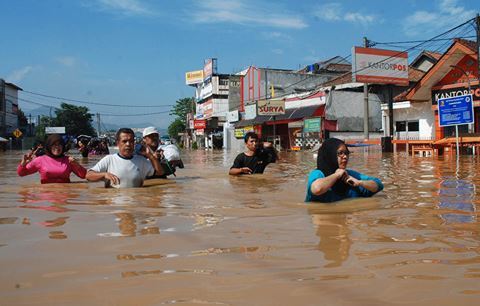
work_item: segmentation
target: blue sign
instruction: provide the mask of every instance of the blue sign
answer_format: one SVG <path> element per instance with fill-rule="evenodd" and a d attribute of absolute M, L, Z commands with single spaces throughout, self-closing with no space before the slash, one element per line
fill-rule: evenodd
<path fill-rule="evenodd" d="M 458 96 L 451 98 L 439 99 L 438 102 L 439 120 L 439 124 L 441 127 L 446 126 L 466 124 L 470 124 L 474 122 L 473 98 L 471 94 L 468 95 Z"/>

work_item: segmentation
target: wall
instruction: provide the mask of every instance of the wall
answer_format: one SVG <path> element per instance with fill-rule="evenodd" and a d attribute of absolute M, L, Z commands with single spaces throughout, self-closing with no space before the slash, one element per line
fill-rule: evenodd
<path fill-rule="evenodd" d="M 424 139 L 435 138 L 434 127 L 434 114 L 431 108 L 431 102 L 420 102 L 418 103 L 411 103 L 410 108 L 394 109 L 394 122 L 399 121 L 412 121 L 419 120 L 419 138 Z"/>

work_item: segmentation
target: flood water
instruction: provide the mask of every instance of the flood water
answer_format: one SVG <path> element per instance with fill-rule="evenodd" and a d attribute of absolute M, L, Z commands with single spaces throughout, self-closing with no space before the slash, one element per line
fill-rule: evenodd
<path fill-rule="evenodd" d="M 182 154 L 186 168 L 177 170 L 177 178 L 150 181 L 144 188 L 118 190 L 103 188 L 103 183 L 86 183 L 71 175 L 76 183 L 41 185 L 37 174 L 21 178 L 15 174 L 22 152 L 0 152 L 0 305 L 478 305 L 480 301 L 480 246 L 479 197 L 475 189 L 480 185 L 478 157 L 462 156 L 458 164 L 452 157 L 412 157 L 405 154 L 383 154 L 377 149 L 354 148 L 348 167 L 380 178 L 385 184 L 384 191 L 371 198 L 350 200 L 334 204 L 304 204 L 306 177 L 316 164 L 311 152 L 282 153 L 278 164 L 268 166 L 265 175 L 230 177 L 227 172 L 237 152 L 192 151 Z M 93 166 L 100 157 L 80 160 L 85 167 Z"/>

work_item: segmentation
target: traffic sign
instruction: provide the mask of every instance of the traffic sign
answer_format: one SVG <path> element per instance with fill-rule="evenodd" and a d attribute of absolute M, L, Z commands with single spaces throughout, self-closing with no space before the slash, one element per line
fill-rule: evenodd
<path fill-rule="evenodd" d="M 468 95 L 458 96 L 451 98 L 438 99 L 439 123 L 440 127 L 446 126 L 466 124 L 470 124 L 474 122 L 473 98 L 471 94 Z"/>
<path fill-rule="evenodd" d="M 18 138 L 22 136 L 22 132 L 18 129 L 15 130 L 11 133 L 17 138 Z"/>

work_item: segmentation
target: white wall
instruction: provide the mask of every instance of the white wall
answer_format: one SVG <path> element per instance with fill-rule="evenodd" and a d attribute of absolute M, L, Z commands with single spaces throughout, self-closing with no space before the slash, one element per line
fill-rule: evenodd
<path fill-rule="evenodd" d="M 394 109 L 394 122 L 399 121 L 419 121 L 419 138 L 422 139 L 435 138 L 434 131 L 435 131 L 434 124 L 434 113 L 431 107 L 431 102 L 423 102 L 419 103 L 410 103 L 410 107 L 398 109 Z M 384 113 L 383 116 L 388 116 L 389 113 Z M 388 128 L 388 117 L 387 117 L 386 123 Z"/>

